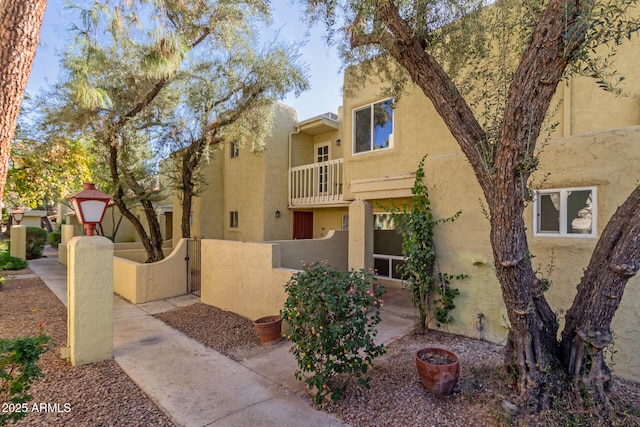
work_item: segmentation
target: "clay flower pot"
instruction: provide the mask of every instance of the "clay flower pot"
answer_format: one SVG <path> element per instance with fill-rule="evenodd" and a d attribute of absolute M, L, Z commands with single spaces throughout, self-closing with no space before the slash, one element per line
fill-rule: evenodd
<path fill-rule="evenodd" d="M 262 345 L 271 345 L 276 343 L 281 340 L 282 336 L 281 334 L 282 322 L 282 318 L 278 315 L 274 316 L 269 316 L 258 319 L 254 321 L 254 325 L 258 333 L 260 341 Z"/>
<path fill-rule="evenodd" d="M 447 350 L 433 347 L 428 347 L 418 351 L 416 355 L 416 364 L 419 376 L 423 385 L 431 392 L 438 395 L 446 395 L 451 393 L 457 383 L 459 375 L 459 359 L 455 354 Z"/>

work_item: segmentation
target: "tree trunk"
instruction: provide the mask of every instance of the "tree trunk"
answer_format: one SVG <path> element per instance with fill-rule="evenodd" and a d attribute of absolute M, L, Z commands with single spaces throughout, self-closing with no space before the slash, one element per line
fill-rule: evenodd
<path fill-rule="evenodd" d="M 573 378 L 572 387 L 579 398 L 584 390 L 591 394 L 592 402 L 602 402 L 607 410 L 610 410 L 606 396 L 610 386 L 610 369 L 606 366 L 603 349 L 614 340 L 609 326 L 618 307 L 628 280 L 636 274 L 640 268 L 640 187 L 637 187 L 617 210 L 606 226 L 597 244 L 585 273 L 577 287 L 578 291 L 571 307 L 567 312 L 565 327 L 562 332 L 561 357 L 569 375 Z"/>
<path fill-rule="evenodd" d="M 496 275 L 501 287 L 504 302 L 506 306 L 511 327 L 505 352 L 505 366 L 516 368 L 518 375 L 518 389 L 524 401 L 529 405 L 533 402 L 537 408 L 550 408 L 553 398 L 562 388 L 562 370 L 557 356 L 557 335 L 558 325 L 556 317 L 543 295 L 541 285 L 532 268 L 522 213 L 525 203 L 518 203 L 510 209 L 506 206 L 498 210 L 491 210 L 491 233 L 490 238 L 494 255 Z"/>
<path fill-rule="evenodd" d="M 27 84 L 36 50 L 47 0 L 0 0 L 0 7 L 0 202 L 1 202 L 7 175 L 11 144 L 14 136 L 15 127 L 22 100 Z"/>
<path fill-rule="evenodd" d="M 213 124 L 209 125 L 209 135 L 193 140 L 189 146 L 182 151 L 181 166 L 182 206 L 182 216 L 181 221 L 183 238 L 191 238 L 190 224 L 192 204 L 193 198 L 196 193 L 197 177 L 204 151 L 209 140 L 214 139 L 219 129 L 219 122 L 216 120 Z"/>
<path fill-rule="evenodd" d="M 636 189 L 607 225 L 581 283 L 573 305 L 568 314 L 561 348 L 557 340 L 558 322 L 543 294 L 541 285 L 532 267 L 523 218 L 528 178 L 536 166 L 535 148 L 545 114 L 572 52 L 582 44 L 585 31 L 580 15 L 590 2 L 573 2 L 568 6 L 560 0 L 551 0 L 541 15 L 510 87 L 499 137 L 495 144 L 489 141 L 465 101 L 435 58 L 428 53 L 413 29 L 402 17 L 393 2 L 382 2 L 377 14 L 389 32 L 364 36 L 355 31 L 351 36 L 352 46 L 379 44 L 407 71 L 413 81 L 431 101 L 458 143 L 473 169 L 489 206 L 491 230 L 490 236 L 496 271 L 511 324 L 506 363 L 518 369 L 518 391 L 525 400 L 535 402 L 538 408 L 548 408 L 554 395 L 566 386 L 565 372 L 574 377 L 574 383 L 595 389 L 595 399 L 600 406 L 608 406 L 609 373 L 601 350 L 611 342 L 610 324 L 629 278 L 636 274 L 640 265 L 640 190 Z M 567 44 L 566 34 L 580 34 Z"/>
<path fill-rule="evenodd" d="M 182 154 L 181 163 L 182 197 L 182 211 L 181 222 L 182 238 L 191 238 L 191 231 L 190 227 L 192 203 L 194 186 L 193 177 L 194 170 L 191 168 L 189 159 L 191 150 L 189 146 Z"/>
<path fill-rule="evenodd" d="M 566 374 L 573 377 L 574 390 L 580 399 L 582 389 L 590 390 L 594 412 L 606 423 L 610 406 L 607 393 L 610 378 L 602 350 L 611 340 L 610 326 L 627 282 L 640 269 L 640 188 L 635 189 L 604 230 L 580 285 L 573 305 L 568 312 L 561 344 L 557 340 L 558 323 L 543 294 L 542 287 L 532 267 L 523 218 L 529 176 L 537 166 L 535 148 L 545 114 L 570 58 L 584 42 L 588 27 L 582 16 L 594 3 L 586 1 L 550 0 L 540 15 L 510 85 L 499 135 L 495 141 L 489 140 L 470 108 L 442 67 L 426 49 L 424 34 L 402 16 L 395 2 L 380 2 L 374 18 L 384 30 L 365 34 L 358 14 L 353 24 L 350 41 L 352 47 L 374 44 L 383 49 L 405 69 L 413 81 L 431 101 L 468 160 L 483 191 L 490 211 L 490 236 L 496 272 L 511 325 L 506 351 L 507 364 L 517 369 L 519 394 L 538 409 L 550 407 L 553 397 L 567 386 Z"/>
<path fill-rule="evenodd" d="M 147 262 L 156 262 L 164 259 L 164 255 L 162 247 L 163 240 L 157 215 L 152 202 L 147 199 L 143 199 L 142 204 L 143 210 L 148 223 L 149 229 L 151 252 L 149 255 Z"/>
<path fill-rule="evenodd" d="M 160 234 L 158 224 L 157 228 L 156 240 L 152 242 L 140 220 L 130 210 L 126 204 L 124 198 L 124 192 L 121 181 L 118 160 L 118 149 L 116 144 L 113 140 L 110 145 L 108 159 L 111 179 L 115 189 L 113 198 L 122 215 L 130 221 L 140 238 L 143 246 L 147 254 L 147 262 L 151 263 L 162 260 L 164 257 L 162 250 L 162 240 L 160 236 L 158 244 L 158 237 Z M 155 223 L 158 223 L 152 204 L 148 201 L 148 205 L 143 204 L 145 215 L 149 219 L 148 209 L 150 205 L 155 218 Z M 149 225 L 152 233 L 154 233 L 153 221 L 149 221 Z"/>

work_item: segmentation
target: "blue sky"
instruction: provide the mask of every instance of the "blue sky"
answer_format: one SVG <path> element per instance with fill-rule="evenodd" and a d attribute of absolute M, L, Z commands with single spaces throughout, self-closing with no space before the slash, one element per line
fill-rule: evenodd
<path fill-rule="evenodd" d="M 338 113 L 338 107 L 342 105 L 341 91 L 342 79 L 340 64 L 335 48 L 326 46 L 324 39 L 324 28 L 319 26 L 309 29 L 308 42 L 301 50 L 302 58 L 309 68 L 310 89 L 297 98 L 291 94 L 283 101 L 288 105 L 295 107 L 300 121 L 328 112 Z M 48 0 L 38 48 L 26 92 L 36 95 L 40 89 L 56 82 L 59 73 L 57 53 L 63 51 L 67 36 L 67 30 L 69 23 L 65 18 L 64 7 L 67 0 Z M 300 21 L 300 6 L 287 0 L 272 0 L 273 14 L 273 31 L 280 30 L 279 38 L 287 42 L 304 40 L 308 25 Z"/>

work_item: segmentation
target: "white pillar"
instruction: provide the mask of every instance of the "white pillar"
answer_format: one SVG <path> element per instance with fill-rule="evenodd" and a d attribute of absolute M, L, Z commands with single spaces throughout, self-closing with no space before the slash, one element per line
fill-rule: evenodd
<path fill-rule="evenodd" d="M 353 202 L 349 206 L 349 254 L 348 265 L 349 269 L 366 269 L 373 268 L 373 207 L 369 202 L 358 200 Z"/>
<path fill-rule="evenodd" d="M 15 225 L 11 227 L 10 240 L 10 255 L 14 257 L 26 260 L 26 227 L 23 225 Z"/>
<path fill-rule="evenodd" d="M 68 275 L 68 355 L 71 362 L 74 366 L 113 358 L 113 244 L 110 240 L 100 236 L 74 237 L 68 242 L 68 263 L 67 267 Z"/>

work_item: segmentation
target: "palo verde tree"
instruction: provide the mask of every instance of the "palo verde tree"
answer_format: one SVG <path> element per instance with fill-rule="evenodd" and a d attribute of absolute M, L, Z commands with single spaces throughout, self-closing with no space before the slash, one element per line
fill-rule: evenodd
<path fill-rule="evenodd" d="M 538 165 L 536 149 L 553 96 L 560 81 L 570 73 L 580 71 L 597 78 L 602 86 L 608 86 L 608 55 L 598 56 L 596 48 L 608 44 L 614 51 L 616 44 L 634 35 L 640 20 L 629 16 L 636 0 L 498 0 L 494 2 L 433 0 L 309 0 L 310 15 L 325 20 L 330 28 L 339 27 L 345 36 L 343 52 L 349 64 L 361 64 L 352 72 L 375 73 L 389 84 L 389 90 L 397 96 L 408 82 L 415 84 L 432 103 L 465 155 L 481 187 L 487 204 L 495 269 L 511 326 L 507 349 L 507 363 L 517 367 L 518 389 L 523 398 L 541 408 L 549 406 L 555 393 L 571 382 L 577 396 L 586 391 L 597 415 L 605 417 L 610 407 L 607 393 L 611 379 L 602 351 L 613 340 L 610 326 L 627 282 L 640 269 L 640 187 L 635 188 L 604 229 L 580 284 L 572 307 L 567 311 L 565 327 L 558 341 L 558 322 L 543 293 L 543 287 L 532 266 L 523 217 L 525 205 L 530 199 L 529 178 Z M 475 93 L 462 81 L 471 78 Z"/>
<path fill-rule="evenodd" d="M 131 222 L 147 252 L 149 263 L 163 259 L 161 233 L 154 205 L 160 197 L 157 180 L 149 172 L 157 172 L 157 160 L 151 149 L 151 143 L 161 132 L 162 119 L 169 116 L 169 111 L 179 108 L 180 96 L 172 86 L 200 58 L 221 48 L 227 49 L 237 36 L 259 19 L 269 19 L 268 2 L 257 0 L 234 1 L 214 0 L 193 2 L 153 1 L 97 1 L 88 9 L 77 7 L 80 19 L 75 28 L 77 35 L 75 44 L 61 62 L 67 74 L 65 81 L 59 85 L 57 92 L 59 100 L 55 118 L 93 142 L 97 161 L 102 161 L 107 167 L 105 171 L 113 199 L 124 217 Z M 137 206 L 143 211 L 147 224 L 146 228 L 132 209 Z"/>
<path fill-rule="evenodd" d="M 261 149 L 264 138 L 271 129 L 274 103 L 292 91 L 299 93 L 307 88 L 305 73 L 292 54 L 296 50 L 294 46 L 278 45 L 270 46 L 261 51 L 254 47 L 260 44 L 251 28 L 237 34 L 230 48 L 208 53 L 208 58 L 189 68 L 189 73 L 184 74 L 177 91 L 181 98 L 180 106 L 166 122 L 164 138 L 159 141 L 167 148 L 173 149 L 169 171 L 170 183 L 177 192 L 182 205 L 181 231 L 183 237 L 191 237 L 190 216 L 193 199 L 207 183 L 202 173 L 202 165 L 223 146 L 232 142 L 242 145 L 250 141 L 254 150 Z"/>

